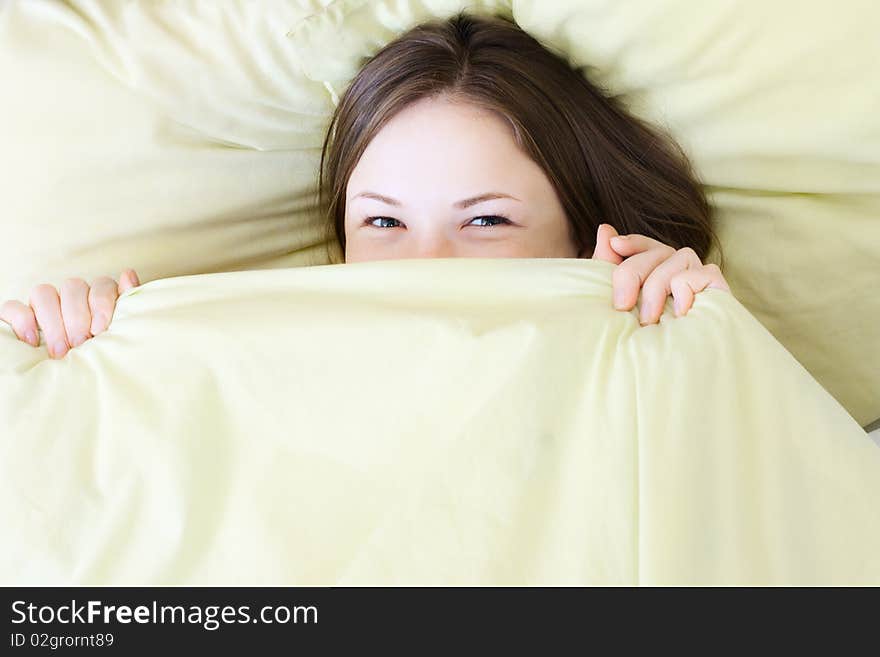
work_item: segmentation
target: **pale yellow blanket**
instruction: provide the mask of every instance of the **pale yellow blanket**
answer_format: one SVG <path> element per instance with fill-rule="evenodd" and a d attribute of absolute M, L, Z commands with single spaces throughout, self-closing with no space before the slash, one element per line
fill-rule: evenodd
<path fill-rule="evenodd" d="M 16 340 L 6 324 L 0 325 L 0 584 L 880 584 L 880 450 L 848 414 L 728 292 L 711 289 L 699 294 L 688 316 L 675 319 L 669 302 L 661 324 L 640 328 L 636 313 L 611 308 L 611 264 L 592 260 L 453 259 L 379 262 L 169 278 L 147 283 L 123 296 L 110 329 L 59 360 Z"/>

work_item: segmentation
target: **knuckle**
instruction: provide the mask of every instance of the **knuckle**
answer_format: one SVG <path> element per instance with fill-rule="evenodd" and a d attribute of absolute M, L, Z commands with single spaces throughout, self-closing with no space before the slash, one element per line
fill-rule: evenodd
<path fill-rule="evenodd" d="M 720 268 L 717 264 L 713 263 L 709 263 L 703 266 L 713 274 L 721 274 L 721 270 Z"/>
<path fill-rule="evenodd" d="M 113 303 L 104 298 L 97 298 L 91 306 L 91 315 L 104 314 L 109 317 L 113 312 L 114 307 Z"/>
<path fill-rule="evenodd" d="M 75 303 L 62 310 L 62 315 L 65 325 L 72 327 L 80 326 L 88 322 L 90 314 L 89 307 L 85 304 Z"/>
<path fill-rule="evenodd" d="M 643 292 L 643 296 L 651 298 L 664 298 L 669 294 L 665 286 L 662 282 L 649 279 L 642 288 Z"/>
<path fill-rule="evenodd" d="M 93 288 L 88 298 L 95 303 L 105 303 L 112 302 L 118 297 L 118 289 L 115 282 L 107 285 L 102 285 L 97 288 Z"/>
<path fill-rule="evenodd" d="M 35 298 L 42 299 L 57 294 L 56 288 L 50 284 L 46 283 L 40 284 L 33 287 L 30 294 L 31 298 Z"/>
<path fill-rule="evenodd" d="M 35 316 L 31 307 L 16 300 L 11 300 L 4 303 L 0 308 L 0 316 L 8 316 L 16 319 L 20 319 L 24 322 L 35 322 Z"/>
<path fill-rule="evenodd" d="M 89 303 L 95 307 L 104 308 L 112 308 L 116 304 L 116 300 L 119 296 L 119 289 L 115 283 L 112 285 L 108 285 L 98 290 L 93 294 L 89 296 Z"/>
<path fill-rule="evenodd" d="M 112 313 L 106 312 L 102 310 L 95 310 L 92 315 L 88 327 L 89 333 L 94 335 L 108 327 Z"/>
<path fill-rule="evenodd" d="M 10 300 L 0 306 L 0 320 L 5 321 L 16 328 L 22 334 L 29 328 L 36 326 L 35 317 L 31 308 L 16 300 Z"/>
<path fill-rule="evenodd" d="M 38 285 L 34 285 L 33 289 L 31 289 L 31 294 L 39 296 L 43 296 L 57 292 L 54 285 L 50 285 L 49 283 L 41 283 Z"/>
<path fill-rule="evenodd" d="M 115 304 L 116 296 L 115 292 L 111 293 L 107 292 L 89 296 L 88 305 L 92 312 L 107 312 L 112 310 Z"/>
<path fill-rule="evenodd" d="M 98 287 L 116 286 L 116 281 L 112 278 L 108 276 L 99 276 L 93 280 L 92 286 L 93 288 Z"/>
<path fill-rule="evenodd" d="M 686 256 L 692 258 L 698 258 L 696 253 L 693 248 L 687 246 L 679 249 L 677 253 L 681 253 Z"/>
<path fill-rule="evenodd" d="M 625 262 L 617 266 L 612 273 L 612 280 L 615 285 L 623 285 L 634 282 L 641 284 L 641 280 L 637 272 L 633 270 L 631 265 Z"/>
<path fill-rule="evenodd" d="M 84 290 L 87 294 L 88 286 L 83 279 L 71 278 L 65 280 L 62 285 L 60 291 L 60 296 L 63 305 L 67 306 L 73 300 L 76 304 L 82 296 Z"/>

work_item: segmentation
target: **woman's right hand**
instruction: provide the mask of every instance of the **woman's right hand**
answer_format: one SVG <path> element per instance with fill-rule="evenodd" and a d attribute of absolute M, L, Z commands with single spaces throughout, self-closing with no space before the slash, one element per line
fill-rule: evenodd
<path fill-rule="evenodd" d="M 90 338 L 107 329 L 114 312 L 117 298 L 128 289 L 141 285 L 134 270 L 128 269 L 121 274 L 119 283 L 109 277 L 100 277 L 94 280 L 90 287 L 82 278 L 68 278 L 62 286 L 60 294 L 54 287 L 48 284 L 37 285 L 32 289 L 28 306 L 16 300 L 8 300 L 0 306 L 0 320 L 10 324 L 19 339 L 36 347 L 40 344 L 38 328 L 42 329 L 51 358 L 61 358 L 72 348 L 78 346 Z"/>

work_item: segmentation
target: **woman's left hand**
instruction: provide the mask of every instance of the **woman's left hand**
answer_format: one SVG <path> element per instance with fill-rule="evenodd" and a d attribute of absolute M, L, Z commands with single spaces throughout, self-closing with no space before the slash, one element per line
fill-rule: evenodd
<path fill-rule="evenodd" d="M 719 267 L 713 263 L 703 264 L 692 248 L 686 247 L 677 250 L 654 239 L 638 234 L 619 236 L 616 230 L 608 224 L 601 224 L 597 232 L 597 245 L 591 259 L 600 259 L 617 265 L 612 276 L 615 309 L 630 311 L 637 301 L 640 289 L 644 287 L 640 312 L 640 325 L 658 323 L 669 294 L 673 295 L 675 316 L 685 315 L 693 304 L 694 296 L 708 287 L 726 290 L 730 294 L 730 288 L 723 276 Z"/>

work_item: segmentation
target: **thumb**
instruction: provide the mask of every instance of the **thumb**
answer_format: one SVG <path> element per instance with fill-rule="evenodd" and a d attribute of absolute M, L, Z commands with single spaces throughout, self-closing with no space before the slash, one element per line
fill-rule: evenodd
<path fill-rule="evenodd" d="M 622 263 L 624 259 L 612 249 L 610 242 L 611 238 L 619 235 L 614 227 L 604 223 L 599 226 L 597 231 L 596 246 L 591 258 L 592 259 L 602 260 L 616 265 Z"/>

